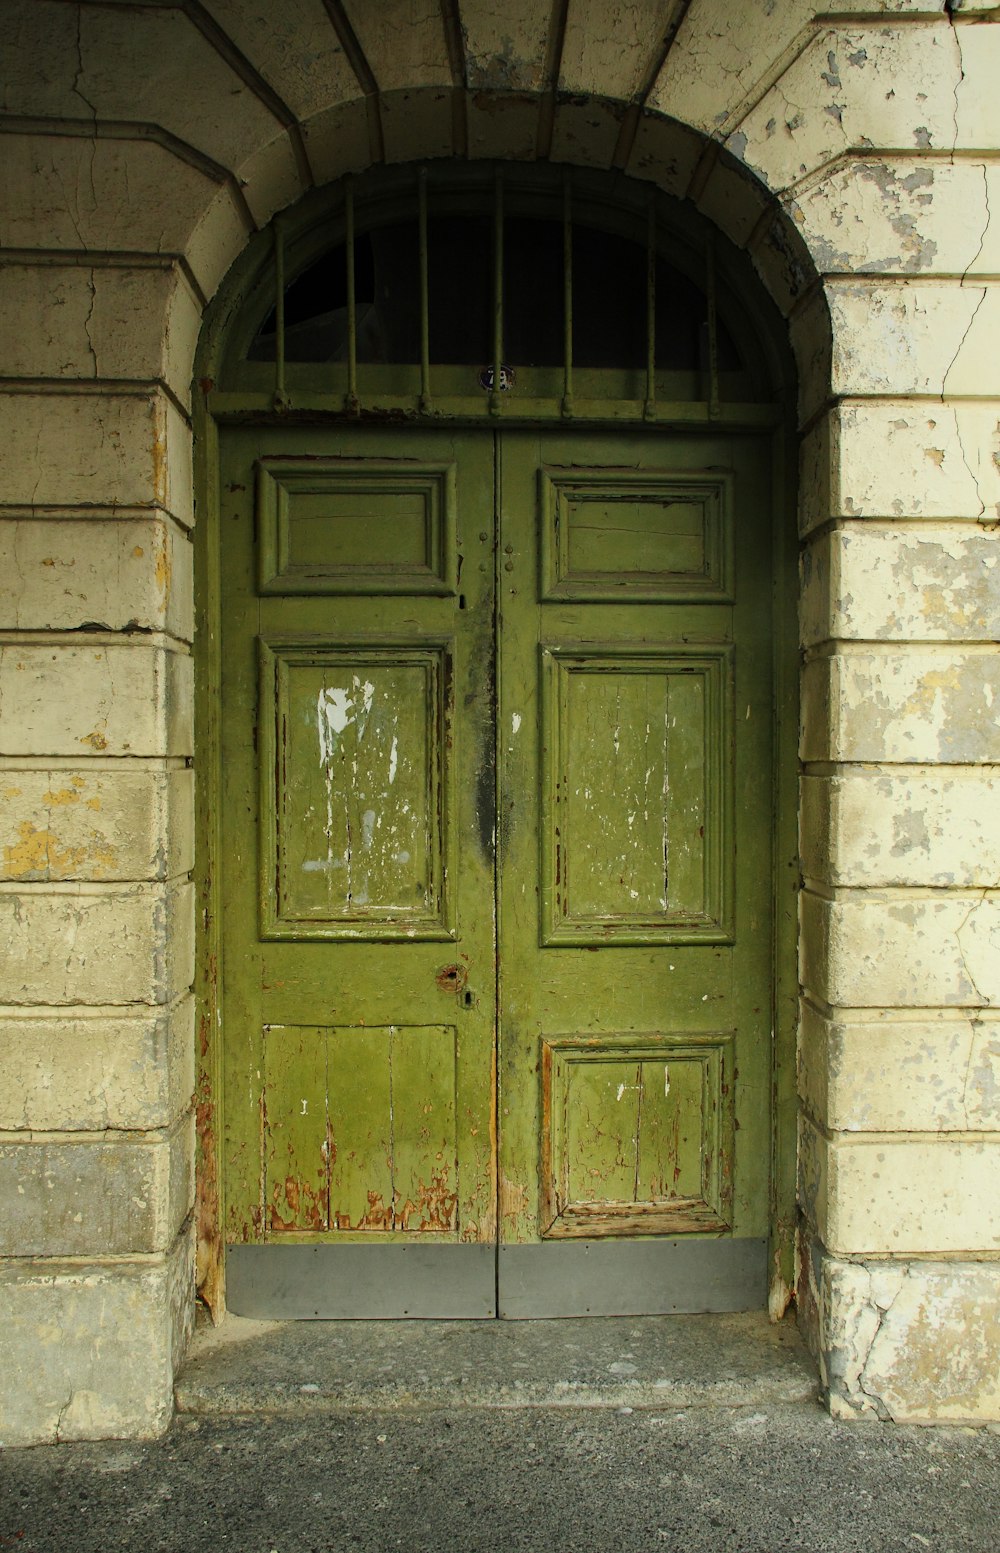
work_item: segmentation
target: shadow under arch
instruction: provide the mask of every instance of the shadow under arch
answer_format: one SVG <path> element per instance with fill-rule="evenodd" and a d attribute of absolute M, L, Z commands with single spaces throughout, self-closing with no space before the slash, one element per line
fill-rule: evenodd
<path fill-rule="evenodd" d="M 772 1070 L 770 1309 L 781 1315 L 794 1287 L 794 1189 L 795 894 L 797 884 L 795 802 L 796 636 L 794 626 L 794 413 L 796 369 L 782 312 L 764 286 L 748 252 L 731 244 L 696 206 L 623 173 L 545 163 L 503 165 L 503 189 L 518 217 L 560 222 L 559 203 L 569 186 L 573 219 L 639 248 L 654 233 L 651 249 L 716 315 L 714 351 L 724 333 L 739 363 L 727 395 L 717 361 L 687 363 L 686 391 L 664 398 L 675 381 L 629 396 L 604 380 L 588 414 L 585 395 L 566 403 L 565 385 L 498 406 L 496 392 L 440 397 L 431 361 L 432 401 L 414 371 L 394 403 L 357 385 L 369 364 L 355 356 L 352 385 L 350 351 L 336 345 L 327 362 L 296 363 L 277 348 L 265 349 L 288 290 L 344 245 L 349 220 L 355 236 L 388 227 L 402 210 L 414 219 L 420 184 L 417 164 L 380 167 L 308 195 L 255 237 L 231 269 L 207 312 L 195 372 L 202 389 L 196 416 L 199 503 L 198 546 L 198 743 L 203 793 L 215 794 L 199 815 L 199 994 L 201 999 L 199 1098 L 199 1288 L 213 1310 L 224 1305 L 223 1249 L 226 1208 L 218 1165 L 215 1109 L 220 1091 L 220 866 L 223 860 L 218 811 L 225 790 L 218 733 L 220 662 L 217 626 L 223 562 L 219 548 L 218 438 L 225 420 L 279 424 L 458 420 L 489 425 L 491 409 L 506 421 L 608 422 L 608 386 L 625 407 L 622 418 L 656 426 L 721 426 L 760 418 L 773 429 L 774 700 L 784 714 L 775 727 L 774 923 L 776 940 L 774 1001 L 775 1055 Z M 452 211 L 488 215 L 498 170 L 487 163 L 426 163 L 430 197 Z M 775 270 L 805 298 L 812 286 L 796 239 L 776 228 L 772 204 L 765 199 L 754 229 L 756 243 L 770 247 Z M 747 176 L 735 163 L 724 171 L 745 201 Z M 714 178 L 728 155 L 709 150 Z M 686 145 L 692 132 L 677 128 Z"/>

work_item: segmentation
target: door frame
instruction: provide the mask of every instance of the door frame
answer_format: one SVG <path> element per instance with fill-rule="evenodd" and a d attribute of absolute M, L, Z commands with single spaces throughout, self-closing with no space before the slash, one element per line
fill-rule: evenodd
<path fill-rule="evenodd" d="M 198 1294 L 217 1320 L 225 1310 L 226 1205 L 221 1158 L 223 1008 L 222 1004 L 220 800 L 224 792 L 221 756 L 221 644 L 222 540 L 219 439 L 229 420 L 287 425 L 288 405 L 268 396 L 252 406 L 245 395 L 228 397 L 215 388 L 231 329 L 272 250 L 261 233 L 231 274 L 208 311 L 196 360 L 194 407 L 196 522 L 194 529 L 195 594 L 196 906 L 196 1197 Z M 773 1029 L 771 1071 L 770 1246 L 769 1311 L 778 1320 L 794 1298 L 796 1245 L 796 1080 L 798 899 L 800 884 L 798 849 L 798 613 L 797 540 L 795 526 L 797 445 L 791 377 L 787 367 L 771 404 L 689 403 L 665 408 L 648 435 L 668 437 L 675 431 L 740 432 L 771 440 L 772 651 L 774 786 L 772 821 L 773 895 Z M 491 423 L 540 429 L 552 422 L 518 415 L 515 406 L 493 404 Z M 324 411 L 312 405 L 307 418 L 318 424 L 343 424 L 359 418 L 340 406 Z M 627 423 L 610 415 L 586 419 L 593 430 L 625 430 Z M 770 312 L 758 282 L 753 285 L 754 313 Z M 418 424 L 441 425 L 442 415 L 429 413 L 407 418 Z M 454 415 L 452 423 L 484 426 L 483 415 Z M 788 362 L 787 345 L 777 339 L 771 351 Z M 390 416 L 369 412 L 365 417 L 391 424 Z"/>

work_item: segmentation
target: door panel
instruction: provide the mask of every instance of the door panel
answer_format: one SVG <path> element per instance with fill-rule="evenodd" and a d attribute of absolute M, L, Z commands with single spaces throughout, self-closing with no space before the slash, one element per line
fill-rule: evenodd
<path fill-rule="evenodd" d="M 768 447 L 741 435 L 283 428 L 227 430 L 221 494 L 228 587 L 224 612 L 225 1097 L 230 1308 L 253 1315 L 478 1315 L 507 1314 L 742 1308 L 764 1302 L 768 1191 L 771 994 L 771 737 Z"/>
<path fill-rule="evenodd" d="M 507 431 L 500 460 L 499 952 L 501 1029 L 500 1101 L 501 1247 L 519 1248 L 517 1310 L 506 1310 L 503 1248 L 500 1261 L 501 1313 L 540 1314 L 585 1308 L 595 1263 L 564 1247 L 562 1289 L 550 1298 L 560 1240 L 616 1242 L 620 1308 L 634 1311 L 629 1266 L 648 1284 L 652 1236 L 721 1235 L 756 1246 L 750 1304 L 763 1297 L 768 1185 L 771 994 L 771 780 L 770 599 L 766 449 L 739 436 L 549 435 Z M 660 1308 L 672 1308 L 674 1251 L 662 1241 Z M 535 1306 L 530 1293 L 533 1245 L 540 1274 Z"/>
<path fill-rule="evenodd" d="M 270 1242 L 392 1247 L 415 1241 L 492 1245 L 495 1238 L 494 1087 L 496 1020 L 493 825 L 494 481 L 492 444 L 456 434 L 297 430 L 238 429 L 227 435 L 221 495 L 227 583 L 223 628 L 225 922 L 223 939 L 227 1240 L 249 1251 Z M 358 1276 L 334 1271 L 336 1313 L 361 1315 L 373 1292 Z M 493 1273 L 481 1259 L 466 1298 L 467 1315 L 493 1308 Z M 255 1263 L 230 1261 L 230 1306 L 240 1306 Z M 415 1307 L 411 1287 L 395 1313 Z"/>

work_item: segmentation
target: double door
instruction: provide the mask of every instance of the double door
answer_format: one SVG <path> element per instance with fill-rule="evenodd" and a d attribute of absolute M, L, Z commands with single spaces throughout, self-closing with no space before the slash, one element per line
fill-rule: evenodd
<path fill-rule="evenodd" d="M 223 448 L 223 1022 L 228 1306 L 238 1313 L 274 1316 L 514 1316 L 744 1308 L 765 1302 L 772 962 L 770 601 L 766 445 L 737 434 L 285 427 L 228 429 Z"/>

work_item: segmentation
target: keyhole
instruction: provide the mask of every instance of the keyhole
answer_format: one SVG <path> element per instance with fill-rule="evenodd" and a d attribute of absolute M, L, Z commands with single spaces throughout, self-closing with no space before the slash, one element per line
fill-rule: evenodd
<path fill-rule="evenodd" d="M 473 1005 L 473 993 L 469 990 L 464 991 L 464 1006 L 470 1009 Z"/>

